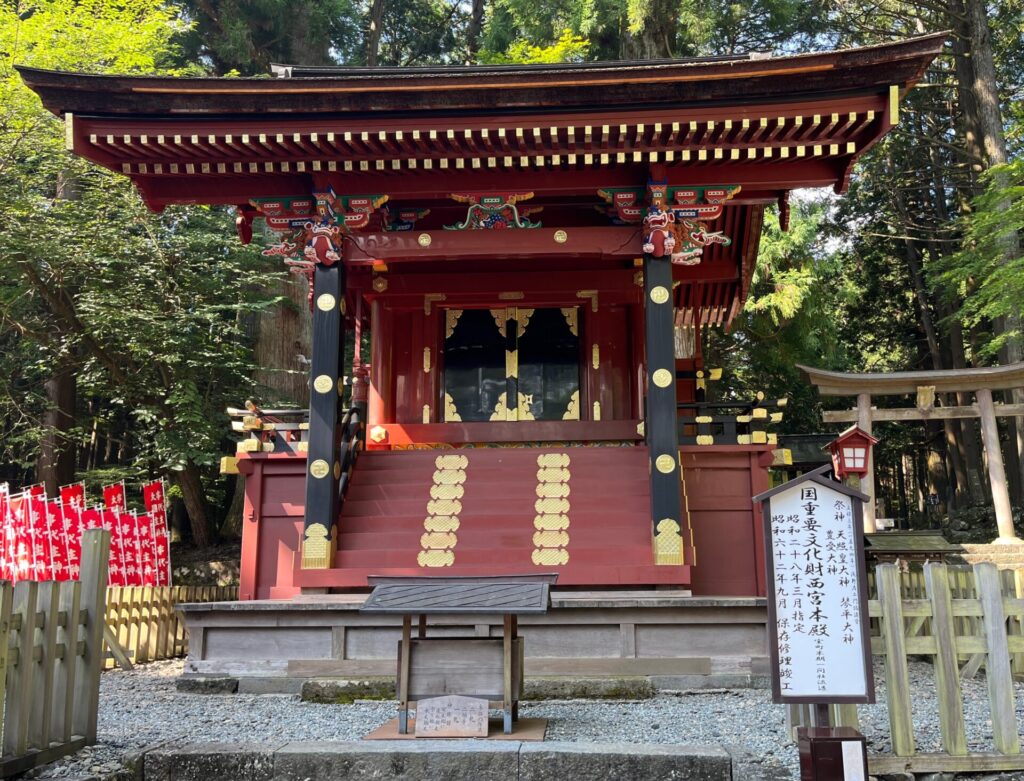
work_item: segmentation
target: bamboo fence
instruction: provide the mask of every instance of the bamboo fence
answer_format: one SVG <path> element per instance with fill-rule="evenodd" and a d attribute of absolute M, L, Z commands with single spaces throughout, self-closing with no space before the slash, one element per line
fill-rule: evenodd
<path fill-rule="evenodd" d="M 998 570 L 993 563 L 979 563 L 971 567 L 929 563 L 918 569 L 903 571 L 894 564 L 879 565 L 869 579 L 872 654 L 883 659 L 883 675 L 892 753 L 869 755 L 870 774 L 1006 771 L 1024 770 L 1016 711 L 1015 679 L 1024 678 L 1024 570 Z M 930 661 L 941 736 L 941 752 L 921 753 L 917 749 L 912 708 L 913 697 L 922 693 L 911 688 L 909 662 L 918 658 Z M 983 667 L 991 726 L 984 746 L 969 746 L 964 714 L 962 682 L 977 675 Z M 834 725 L 858 727 L 857 706 L 833 706 L 831 715 Z M 789 724 L 810 723 L 806 706 L 789 706 Z"/>
<path fill-rule="evenodd" d="M 0 583 L 0 681 L 4 681 L 0 778 L 5 778 L 56 760 L 96 741 L 100 673 L 103 662 L 102 639 L 110 533 L 100 529 L 85 531 L 82 538 L 80 581 Z"/>
<path fill-rule="evenodd" d="M 116 640 L 118 649 L 107 644 L 108 654 L 104 662 L 105 669 L 110 669 L 120 663 L 117 658 L 120 649 L 134 664 L 185 656 L 188 651 L 188 640 L 184 621 L 176 606 L 181 603 L 198 602 L 231 601 L 238 599 L 238 587 L 181 586 L 165 587 L 140 587 L 109 587 L 107 591 L 106 614 L 107 636 Z"/>

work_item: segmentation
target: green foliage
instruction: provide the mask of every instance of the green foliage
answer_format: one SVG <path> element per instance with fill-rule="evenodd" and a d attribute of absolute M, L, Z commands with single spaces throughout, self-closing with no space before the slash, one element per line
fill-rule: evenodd
<path fill-rule="evenodd" d="M 993 358 L 1008 340 L 1024 338 L 1019 326 L 1021 316 L 1024 311 L 1024 253 L 1021 249 L 1019 232 L 1024 224 L 1024 158 L 1019 158 L 1008 164 L 991 168 L 984 177 L 985 190 L 974 200 L 973 211 L 964 220 L 964 241 L 960 250 L 949 256 L 939 269 L 939 282 L 963 301 L 959 316 L 970 327 L 983 327 L 988 323 L 1007 318 L 1015 319 L 1018 327 L 1010 327 L 994 335 L 983 347 L 982 355 Z"/>
<path fill-rule="evenodd" d="M 571 30 L 564 30 L 561 35 L 552 45 L 543 47 L 534 45 L 522 40 L 511 43 L 504 53 L 482 52 L 480 58 L 482 62 L 493 64 L 539 64 L 582 61 L 587 58 L 589 43 L 586 39 L 574 34 Z"/>
<path fill-rule="evenodd" d="M 42 389 L 57 365 L 73 367 L 78 383 L 77 421 L 66 436 L 84 448 L 98 436 L 116 450 L 104 466 L 130 478 L 144 470 L 203 466 L 208 496 L 218 500 L 225 484 L 212 476 L 227 426 L 222 410 L 250 395 L 252 368 L 244 324 L 267 303 L 266 282 L 280 273 L 253 250 L 238 246 L 229 214 L 220 209 L 178 208 L 150 215 L 124 179 L 88 166 L 64 152 L 63 127 L 20 82 L 12 63 L 89 72 L 267 74 L 270 62 L 365 64 L 370 0 L 179 0 L 39 0 L 0 4 L 0 419 L 4 425 L 0 462 L 23 472 L 31 467 L 42 436 L 41 420 L 50 403 Z M 769 213 L 749 298 L 729 333 L 710 332 L 705 349 L 709 363 L 725 368 L 725 378 L 711 392 L 747 400 L 757 391 L 792 398 L 782 429 L 788 432 L 820 430 L 819 401 L 793 367 L 799 362 L 852 371 L 924 368 L 952 361 L 958 351 L 970 362 L 987 362 L 1013 333 L 999 328 L 1024 310 L 1024 263 L 1018 233 L 1024 222 L 1024 100 L 1024 0 L 1007 0 L 991 6 L 993 42 L 1011 162 L 977 180 L 978 161 L 969 158 L 953 57 L 940 58 L 903 104 L 898 128 L 860 160 L 843 199 L 794 197 L 792 229 L 784 235 Z M 472 3 L 450 0 L 384 0 L 379 64 L 548 63 L 645 57 L 725 55 L 757 51 L 787 52 L 872 43 L 961 23 L 943 4 L 886 0 L 877 3 L 786 0 L 698 3 L 686 0 L 487 0 L 479 40 L 471 43 Z M 931 446 L 903 425 L 881 429 L 887 444 L 878 461 L 898 465 L 900 454 Z M 928 343 L 927 320 L 938 348 Z"/>
<path fill-rule="evenodd" d="M 78 70 L 133 72 L 181 71 L 176 41 L 185 28 L 172 7 L 158 0 L 113 3 L 53 1 L 36 3 L 31 16 L 10 5 L 0 10 L 0 230 L 4 249 L 0 256 L 0 371 L 0 415 L 7 433 L 0 445 L 0 462 L 25 469 L 31 466 L 42 431 L 41 418 L 49 403 L 40 389 L 57 367 L 71 367 L 77 382 L 79 424 L 66 435 L 83 448 L 93 432 L 117 439 L 117 459 L 98 479 L 127 477 L 199 466 L 212 479 L 229 423 L 223 409 L 249 392 L 252 364 L 242 326 L 245 316 L 270 303 L 260 291 L 277 270 L 254 249 L 238 244 L 231 215 L 223 209 L 172 207 L 160 215 L 149 212 L 128 180 L 74 158 L 64 150 L 64 128 L 21 83 L 11 64 Z"/>
<path fill-rule="evenodd" d="M 755 0 L 749 3 L 648 0 L 555 0 L 551 2 L 536 0 L 497 0 L 490 5 L 485 38 L 487 51 L 493 56 L 508 55 L 514 46 L 526 45 L 545 49 L 556 45 L 566 31 L 589 42 L 586 56 L 591 59 L 621 59 L 631 57 L 720 55 L 794 48 L 808 45 L 817 26 L 818 3 L 795 0 Z"/>
<path fill-rule="evenodd" d="M 184 51 L 190 62 L 199 63 L 218 74 L 264 75 L 269 73 L 271 63 L 314 65 L 331 65 L 339 53 L 347 62 L 355 58 L 359 46 L 360 28 L 356 4 L 350 0 L 224 0 L 214 3 L 203 0 L 184 0 L 185 17 L 194 23 L 181 38 Z"/>
<path fill-rule="evenodd" d="M 857 293 L 843 277 L 844 269 L 826 243 L 821 231 L 830 206 L 828 199 L 797 199 L 792 206 L 790 232 L 782 233 L 775 210 L 767 214 L 758 262 L 747 303 L 727 334 L 714 329 L 708 333 L 706 355 L 708 365 L 724 368 L 723 381 L 712 384 L 712 390 L 722 398 L 749 400 L 760 390 L 769 398 L 791 398 L 780 430 L 789 433 L 820 431 L 819 409 L 815 395 L 794 366 L 799 363 L 832 368 L 842 366 L 845 352 L 840 337 L 844 309 Z"/>

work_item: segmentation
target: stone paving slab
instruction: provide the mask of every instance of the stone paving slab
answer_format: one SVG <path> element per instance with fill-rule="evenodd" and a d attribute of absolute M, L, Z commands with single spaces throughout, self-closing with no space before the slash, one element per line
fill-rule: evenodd
<path fill-rule="evenodd" d="M 567 781 L 575 778 L 590 781 L 620 781 L 630 779 L 660 781 L 734 781 L 732 757 L 725 749 L 713 746 L 553 742 L 534 743 L 469 740 L 420 740 L 414 741 L 344 742 L 310 742 L 275 744 L 201 743 L 162 746 L 149 750 L 143 758 L 140 781 L 326 781 L 336 779 L 463 781 Z M 760 781 L 747 776 L 742 781 Z"/>

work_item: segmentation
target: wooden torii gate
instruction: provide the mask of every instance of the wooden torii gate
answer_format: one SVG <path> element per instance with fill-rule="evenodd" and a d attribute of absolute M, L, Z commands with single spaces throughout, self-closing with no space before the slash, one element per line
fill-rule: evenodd
<path fill-rule="evenodd" d="M 822 414 L 824 423 L 855 423 L 867 433 L 872 433 L 872 422 L 942 420 L 960 418 L 980 418 L 998 531 L 997 543 L 1024 544 L 1014 530 L 1007 480 L 1000 446 L 996 418 L 1002 416 L 1024 417 L 1024 404 L 994 404 L 991 392 L 1024 387 L 1024 361 L 1003 366 L 950 370 L 883 373 L 852 373 L 834 372 L 798 365 L 800 370 L 823 396 L 857 396 L 857 408 L 846 411 L 827 411 Z M 871 498 L 864 506 L 865 533 L 876 532 L 875 508 L 874 463 L 870 459 L 868 472 L 861 484 L 861 490 Z M 877 409 L 871 406 L 872 397 L 916 394 L 916 407 Z M 974 392 L 977 403 L 967 406 L 935 406 L 935 393 Z"/>

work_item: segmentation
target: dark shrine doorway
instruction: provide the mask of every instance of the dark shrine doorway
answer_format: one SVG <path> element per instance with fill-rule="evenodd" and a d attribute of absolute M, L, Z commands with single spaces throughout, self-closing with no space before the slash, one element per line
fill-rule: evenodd
<path fill-rule="evenodd" d="M 579 307 L 562 308 L 505 307 L 494 309 L 447 309 L 445 319 L 444 365 L 445 421 L 580 420 L 580 368 Z"/>

